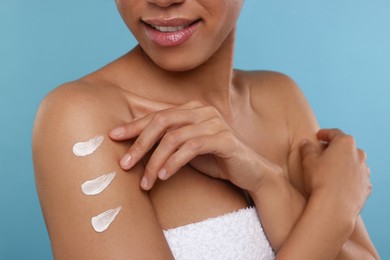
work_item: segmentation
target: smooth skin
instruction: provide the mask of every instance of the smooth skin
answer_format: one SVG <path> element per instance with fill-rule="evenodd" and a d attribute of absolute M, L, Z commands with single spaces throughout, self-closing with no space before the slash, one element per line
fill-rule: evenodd
<path fill-rule="evenodd" d="M 65 84 L 51 92 L 43 101 L 38 111 L 33 134 L 33 153 L 37 187 L 55 259 L 173 259 L 172 254 L 161 230 L 207 219 L 248 206 L 243 190 L 249 193 L 255 204 L 266 233 L 279 259 L 379 259 L 359 214 L 371 190 L 364 152 L 356 148 L 353 138 L 337 130 L 319 130 L 316 120 L 305 98 L 294 82 L 282 74 L 271 72 L 246 72 L 233 69 L 233 54 L 236 23 L 243 1 L 229 0 L 154 0 L 134 1 L 116 0 L 118 8 L 124 21 L 140 44 L 127 54 L 99 70 L 76 81 Z M 201 20 L 198 31 L 184 44 L 170 48 L 158 46 L 149 40 L 141 18 L 178 17 Z M 100 195 L 88 197 L 81 193 L 80 185 L 85 181 L 116 170 L 117 176 L 110 186 Z M 90 218 L 106 210 L 122 205 L 122 210 L 106 232 L 96 234 L 90 223 Z M 94 154 L 84 158 L 76 157 L 71 152 L 74 143 L 86 140 L 102 133 L 106 138 L 103 144 Z M 326 148 L 321 148 L 318 139 L 328 143 Z"/>

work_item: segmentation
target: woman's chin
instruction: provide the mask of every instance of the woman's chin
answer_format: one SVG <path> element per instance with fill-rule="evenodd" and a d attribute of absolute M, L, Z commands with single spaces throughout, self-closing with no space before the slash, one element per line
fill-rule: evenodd
<path fill-rule="evenodd" d="M 155 61 L 154 61 L 156 65 L 162 69 L 167 71 L 178 72 L 183 72 L 188 71 L 200 66 L 202 64 L 196 63 L 186 63 L 179 60 L 166 62 L 163 62 L 159 60 Z"/>

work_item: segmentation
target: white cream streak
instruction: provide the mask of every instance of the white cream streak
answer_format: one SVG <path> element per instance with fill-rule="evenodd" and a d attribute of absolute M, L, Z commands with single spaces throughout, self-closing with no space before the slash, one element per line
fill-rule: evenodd
<path fill-rule="evenodd" d="M 86 156 L 91 154 L 103 143 L 104 139 L 104 137 L 102 136 L 97 136 L 85 142 L 80 142 L 76 143 L 73 147 L 73 153 L 77 156 Z"/>
<path fill-rule="evenodd" d="M 89 195 L 96 195 L 100 193 L 104 190 L 105 190 L 115 177 L 116 176 L 116 172 L 111 172 L 113 173 L 106 174 L 99 177 L 95 179 L 84 182 L 81 186 L 81 188 L 84 194 Z"/>
<path fill-rule="evenodd" d="M 121 207 L 116 207 L 118 208 L 108 210 L 96 216 L 92 217 L 91 222 L 93 227 L 96 232 L 104 232 L 115 219 L 121 210 Z"/>

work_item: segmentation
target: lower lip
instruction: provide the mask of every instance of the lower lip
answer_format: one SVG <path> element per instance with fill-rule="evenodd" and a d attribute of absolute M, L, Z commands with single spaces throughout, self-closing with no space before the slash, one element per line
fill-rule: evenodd
<path fill-rule="evenodd" d="M 173 32 L 161 32 L 148 25 L 146 25 L 147 33 L 148 36 L 150 40 L 151 40 L 158 45 L 165 47 L 177 46 L 178 45 L 182 44 L 188 40 L 196 31 L 198 27 L 200 22 L 199 21 L 181 30 Z"/>

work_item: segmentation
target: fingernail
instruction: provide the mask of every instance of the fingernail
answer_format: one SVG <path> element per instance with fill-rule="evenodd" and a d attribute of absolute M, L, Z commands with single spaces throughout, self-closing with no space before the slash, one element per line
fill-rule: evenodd
<path fill-rule="evenodd" d="M 110 131 L 110 135 L 117 137 L 119 137 L 123 135 L 124 134 L 124 130 L 123 127 L 120 127 L 116 128 Z"/>
<path fill-rule="evenodd" d="M 141 181 L 141 187 L 146 190 L 148 187 L 148 181 L 146 177 L 144 175 Z"/>
<path fill-rule="evenodd" d="M 131 158 L 131 155 L 127 154 L 123 156 L 120 162 L 121 166 L 124 168 L 129 168 L 132 156 Z"/>
<path fill-rule="evenodd" d="M 158 177 L 162 180 L 166 180 L 167 178 L 167 170 L 164 168 L 162 169 L 158 172 Z"/>

